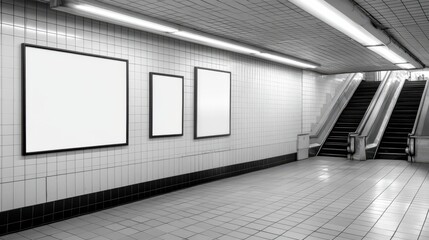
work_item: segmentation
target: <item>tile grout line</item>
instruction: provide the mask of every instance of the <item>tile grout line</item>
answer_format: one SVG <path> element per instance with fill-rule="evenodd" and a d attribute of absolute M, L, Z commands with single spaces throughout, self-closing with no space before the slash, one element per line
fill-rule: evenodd
<path fill-rule="evenodd" d="M 423 226 L 422 227 L 419 234 L 418 239 L 420 239 L 423 229 L 427 220 L 428 220 L 429 210 L 429 208 L 426 214 L 425 218 L 423 222 Z"/>
<path fill-rule="evenodd" d="M 310 205 L 310 204 L 315 202 L 319 200 L 315 200 L 310 203 L 297 210 L 291 214 L 289 215 L 292 215 L 299 212 L 301 210 Z M 314 192 L 300 198 L 299 200 L 304 199 L 308 196 L 312 194 L 314 194 Z M 335 189 L 329 192 L 330 193 L 325 194 L 325 196 L 329 195 L 329 194 L 338 189 Z M 313 187 L 315 186 L 311 186 L 301 191 L 304 191 L 309 188 Z M 365 164 L 361 164 L 360 168 L 362 168 L 364 165 Z M 297 226 L 305 220 L 302 221 L 296 225 L 294 226 Z M 322 181 L 321 182 L 328 180 L 326 179 Z M 353 180 L 352 178 L 351 180 L 347 182 L 349 182 Z M 276 222 L 280 222 L 282 220 L 280 220 Z M 346 176 L 345 176 L 341 178 L 348 177 Z M 263 231 L 264 230 L 260 230 L 259 232 Z M 349 167 L 351 168 L 354 166 Z M 380 171 L 383 169 L 378 170 Z M 322 210 L 317 211 L 319 212 Z M 284 219 L 283 217 L 282 221 Z M 285 231 L 286 232 L 290 230 Z M 257 233 L 253 234 L 254 235 Z M 340 174 L 339 172 L 338 174 Z M 326 187 L 328 187 L 327 185 Z M 320 191 L 319 189 L 318 191 Z M 267 215 L 269 215 L 268 213 Z M 266 229 L 265 227 L 264 229 Z"/>
<path fill-rule="evenodd" d="M 426 171 L 426 174 L 419 187 L 416 191 L 416 192 L 410 202 L 408 206 L 406 211 L 405 211 L 401 220 L 396 228 L 392 237 L 393 239 L 393 237 L 396 233 L 400 226 L 408 211 L 411 207 L 413 202 L 416 198 L 418 193 L 424 184 L 427 178 L 428 180 L 429 178 L 429 171 Z M 420 230 L 419 237 L 420 235 L 424 225 L 424 221 L 423 220 L 422 229 Z M 427 218 L 427 215 L 426 216 Z"/>
<path fill-rule="evenodd" d="M 407 181 L 403 186 L 401 190 L 401 191 L 398 192 L 394 199 L 390 201 L 390 204 L 388 205 L 380 216 L 371 227 L 363 237 L 365 238 L 368 234 L 374 227 L 387 210 L 392 204 L 402 191 L 406 186 L 413 176 L 414 176 L 418 169 L 415 169 L 411 177 L 409 177 Z M 389 185 L 385 190 L 386 190 L 396 181 L 409 166 L 406 167 L 396 179 L 390 184 Z M 379 194 L 375 200 L 374 198 L 374 201 L 380 196 Z M 390 237 L 393 238 L 393 235 Z"/>
<path fill-rule="evenodd" d="M 249 213 L 246 214 L 248 214 L 253 213 L 259 210 L 260 209 L 257 209 L 253 211 Z M 250 222 L 249 223 L 249 224 L 253 223 L 259 219 L 257 219 Z M 341 165 L 336 168 L 335 169 L 339 168 L 343 165 L 346 165 L 344 164 Z M 319 169 L 316 169 L 316 173 L 320 171 Z M 214 218 L 219 216 L 214 216 L 210 219 L 213 219 Z M 258 230 L 258 232 L 262 232 L 264 230 Z M 250 237 L 254 235 L 258 233 L 256 233 L 249 236 Z M 206 212 L 212 211 L 212 209 L 207 211 Z M 300 185 L 298 185 L 294 187 L 299 187 Z M 305 196 L 301 198 L 302 199 L 306 198 L 305 197 Z M 297 173 L 297 175 L 298 175 L 302 173 Z M 310 182 L 313 179 L 309 179 Z M 304 189 L 301 191 L 305 191 L 305 189 Z M 306 183 L 302 183 L 301 185 L 304 184 Z M 212 227 L 214 228 L 217 226 Z M 244 226 L 243 226 L 241 227 L 246 227 Z M 339 172 L 338 174 L 340 174 Z"/>
<path fill-rule="evenodd" d="M 399 167 L 399 163 L 390 170 L 390 171 L 386 173 L 375 183 L 374 183 L 372 187 L 368 189 L 360 195 L 346 207 L 340 212 L 332 218 L 331 219 L 335 218 L 337 216 L 341 213 L 354 202 L 358 200 L 358 198 L 362 196 L 370 190 L 378 183 L 382 180 L 393 171 L 395 170 L 395 168 Z M 381 171 L 388 166 L 384 166 L 383 168 L 378 171 L 379 172 L 372 174 L 374 175 Z M 316 231 L 324 227 L 322 226 L 317 229 L 313 231 L 313 233 L 318 232 Z M 369 177 L 363 181 L 362 182 L 368 181 L 367 180 L 371 177 Z M 338 237 L 344 230 L 340 232 L 336 237 Z M 355 221 L 359 216 L 359 215 L 354 219 Z M 356 187 L 359 187 L 360 183 L 359 185 Z M 350 191 L 346 192 L 349 193 Z M 324 226 L 326 224 L 325 222 Z M 347 228 L 346 226 L 345 230 Z M 310 233 L 309 237 L 311 235 Z"/>

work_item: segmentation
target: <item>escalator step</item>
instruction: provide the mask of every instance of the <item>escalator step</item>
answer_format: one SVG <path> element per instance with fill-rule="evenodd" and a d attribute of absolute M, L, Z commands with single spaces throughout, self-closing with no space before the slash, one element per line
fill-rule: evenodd
<path fill-rule="evenodd" d="M 347 154 L 347 150 L 343 148 L 326 147 L 325 147 L 323 148 L 323 152 L 329 152 L 340 153 Z"/>
<path fill-rule="evenodd" d="M 405 149 L 400 147 L 381 147 L 381 145 L 378 152 L 381 153 L 405 153 Z"/>
<path fill-rule="evenodd" d="M 363 117 L 372 99 L 380 84 L 380 82 L 370 82 L 362 81 L 356 90 L 354 94 L 343 111 L 340 115 L 335 125 L 328 136 L 320 151 L 318 155 L 322 156 L 343 157 L 347 157 L 347 139 L 350 132 L 354 132 L 357 128 Z"/>
<path fill-rule="evenodd" d="M 424 88 L 426 84 L 426 81 L 406 81 L 400 94 L 384 134 L 380 143 L 380 145 L 376 155 L 377 158 L 390 159 L 400 159 L 407 160 L 407 155 L 404 150 L 407 146 L 407 142 L 408 134 L 412 131 Z"/>
<path fill-rule="evenodd" d="M 407 138 L 408 137 L 400 137 L 394 136 L 390 136 L 386 135 L 388 136 L 383 137 L 382 141 L 383 139 L 383 141 L 392 142 L 406 142 Z"/>
<path fill-rule="evenodd" d="M 319 153 L 319 156 L 323 156 L 336 157 L 340 157 L 344 158 L 347 157 L 347 154 L 331 153 Z"/>
<path fill-rule="evenodd" d="M 406 153 L 401 154 L 397 153 L 379 153 L 381 154 L 377 154 L 376 158 L 382 159 L 386 159 L 401 160 L 406 160 L 408 159 L 408 155 L 407 157 Z"/>
<path fill-rule="evenodd" d="M 325 142 L 324 146 L 329 147 L 327 146 L 334 148 L 339 146 L 340 147 L 347 147 L 347 142 Z"/>

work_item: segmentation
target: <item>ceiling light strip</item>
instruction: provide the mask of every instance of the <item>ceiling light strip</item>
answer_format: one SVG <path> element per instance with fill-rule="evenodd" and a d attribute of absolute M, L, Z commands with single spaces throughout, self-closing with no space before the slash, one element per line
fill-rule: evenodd
<path fill-rule="evenodd" d="M 100 20 L 133 28 L 145 30 L 172 37 L 232 51 L 258 57 L 285 64 L 301 68 L 316 68 L 321 65 L 317 64 L 292 57 L 275 55 L 268 53 L 263 53 L 265 50 L 255 48 L 231 41 L 211 36 L 191 30 L 172 24 L 141 16 L 137 14 L 114 7 L 102 6 L 95 3 L 88 3 L 65 0 L 51 0 L 51 8 L 70 13 Z"/>
<path fill-rule="evenodd" d="M 395 65 L 397 65 L 397 66 L 403 69 L 413 69 L 417 68 L 413 65 L 409 63 L 400 63 Z"/>
<path fill-rule="evenodd" d="M 184 31 L 178 31 L 171 34 L 176 35 L 187 39 L 191 39 L 200 42 L 202 42 L 210 44 L 227 49 L 241 52 L 251 54 L 256 54 L 260 52 L 257 50 L 242 46 L 235 44 L 230 43 L 212 38 Z"/>
<path fill-rule="evenodd" d="M 300 61 L 291 59 L 289 58 L 284 58 L 284 57 L 268 53 L 258 53 L 256 55 L 266 59 L 271 60 L 293 66 L 301 68 L 316 68 L 317 66 L 312 64 L 304 63 Z"/>
<path fill-rule="evenodd" d="M 335 8 L 328 3 L 322 0 L 288 0 L 293 3 L 307 12 L 321 20 L 329 25 L 334 28 L 340 31 L 364 46 L 369 46 L 380 45 L 384 43 L 370 33 L 364 28 L 360 25 L 355 22 L 340 11 Z"/>
<path fill-rule="evenodd" d="M 404 64 L 409 62 L 406 59 L 402 57 L 394 51 L 388 48 L 383 41 L 378 38 L 387 39 L 386 34 L 371 26 L 370 20 L 356 12 L 354 6 L 350 6 L 350 2 L 345 0 L 289 0 L 289 1 L 320 20 L 343 33 L 382 57 L 394 64 Z M 349 17 L 338 9 L 348 10 L 351 17 Z M 334 2 L 338 8 L 334 7 L 327 2 Z M 370 30 L 368 30 L 363 26 L 367 26 Z M 353 20 L 353 18 L 357 19 L 358 21 Z"/>
<path fill-rule="evenodd" d="M 407 60 L 397 54 L 391 50 L 386 46 L 372 46 L 370 47 L 366 47 L 370 50 L 376 53 L 389 61 L 394 64 L 407 63 Z"/>

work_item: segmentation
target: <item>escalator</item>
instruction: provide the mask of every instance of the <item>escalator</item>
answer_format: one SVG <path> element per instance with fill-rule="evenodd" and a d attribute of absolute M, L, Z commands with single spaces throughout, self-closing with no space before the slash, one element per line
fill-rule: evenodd
<path fill-rule="evenodd" d="M 347 105 L 342 112 L 337 121 L 323 145 L 320 150 L 318 156 L 347 157 L 347 137 L 350 132 L 354 132 L 357 128 L 363 117 L 371 101 L 381 82 L 373 82 L 362 81 Z"/>
<path fill-rule="evenodd" d="M 407 146 L 407 140 L 408 134 L 412 132 L 413 127 L 420 103 L 423 91 L 425 87 L 426 81 L 406 81 L 403 87 L 393 111 L 377 152 L 375 158 L 386 159 L 390 159 L 407 160 L 407 156 L 405 149 Z"/>

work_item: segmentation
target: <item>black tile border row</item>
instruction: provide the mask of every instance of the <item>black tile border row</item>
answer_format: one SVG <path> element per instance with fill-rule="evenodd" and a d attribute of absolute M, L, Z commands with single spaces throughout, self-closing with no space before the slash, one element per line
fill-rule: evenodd
<path fill-rule="evenodd" d="M 191 173 L 165 178 L 98 192 L 31 206 L 0 212 L 0 236 L 32 228 L 90 213 L 125 204 L 181 189 L 212 181 L 235 176 L 242 174 L 264 169 L 295 161 L 297 158 L 296 152 L 291 154 L 285 155 L 244 163 L 222 167 Z"/>

